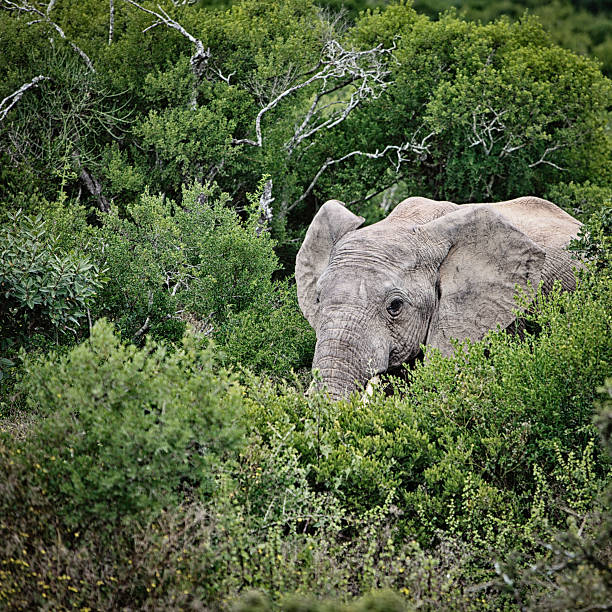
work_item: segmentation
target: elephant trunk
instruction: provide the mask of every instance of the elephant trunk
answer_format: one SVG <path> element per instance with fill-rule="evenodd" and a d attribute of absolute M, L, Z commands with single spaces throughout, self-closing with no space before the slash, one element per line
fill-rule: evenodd
<path fill-rule="evenodd" d="M 386 371 L 389 361 L 389 347 L 386 341 L 374 337 L 368 329 L 365 316 L 351 316 L 348 324 L 340 326 L 333 322 L 318 330 L 318 338 L 313 363 L 313 370 L 319 370 L 321 381 L 333 399 L 338 399 L 346 397 L 360 385 L 364 384 L 376 374 Z"/>

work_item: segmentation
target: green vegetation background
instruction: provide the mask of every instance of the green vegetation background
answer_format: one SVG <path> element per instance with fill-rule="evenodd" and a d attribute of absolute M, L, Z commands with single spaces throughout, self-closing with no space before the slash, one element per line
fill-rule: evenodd
<path fill-rule="evenodd" d="M 15 609 L 412 610 L 604 609 L 612 591 L 610 451 L 612 412 L 612 180 L 610 116 L 612 57 L 611 13 L 605 2 L 349 2 L 278 0 L 227 2 L 35 2 L 0 0 L 0 607 Z M 529 194 L 549 198 L 586 224 L 573 249 L 589 262 L 575 293 L 540 297 L 528 308 L 518 299 L 529 330 L 522 339 L 496 331 L 447 360 L 439 356 L 374 391 L 367 403 L 358 395 L 335 404 L 322 395 L 305 395 L 315 338 L 298 307 L 292 275 L 295 255 L 314 213 L 327 198 L 338 198 L 373 223 L 404 197 L 415 194 L 460 202 L 504 199 Z"/>

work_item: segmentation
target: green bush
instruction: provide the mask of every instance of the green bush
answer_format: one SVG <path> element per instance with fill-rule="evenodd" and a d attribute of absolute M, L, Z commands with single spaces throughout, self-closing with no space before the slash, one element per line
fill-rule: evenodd
<path fill-rule="evenodd" d="M 523 555 L 513 555 L 498 565 L 498 572 L 513 595 L 517 604 L 531 610 L 605 609 L 609 601 L 610 586 L 612 581 L 612 487 L 609 481 L 603 493 L 589 506 L 568 508 L 567 528 L 556 533 L 546 545 L 544 554 L 533 563 Z M 600 432 L 603 445 L 609 457 L 612 449 L 612 379 L 606 379 L 604 386 L 598 389 L 600 399 L 595 402 L 596 411 L 595 422 Z M 580 465 L 567 466 L 565 478 L 575 469 Z"/>
<path fill-rule="evenodd" d="M 290 285 L 286 282 L 277 282 L 265 292 L 258 296 L 251 307 L 231 317 L 216 338 L 226 360 L 234 364 L 241 364 L 257 372 L 263 372 L 287 377 L 293 369 L 310 368 L 316 340 L 314 331 L 307 322 L 298 306 L 295 285 Z"/>
<path fill-rule="evenodd" d="M 329 135 L 330 143 L 341 143 L 349 151 L 368 141 L 368 150 L 406 143 L 423 144 L 423 149 L 408 150 L 398 170 L 412 193 L 461 202 L 511 198 L 523 193 L 541 194 L 563 178 L 559 168 L 571 168 L 572 180 L 604 182 L 609 176 L 610 145 L 605 134 L 605 118 L 601 112 L 610 96 L 610 82 L 602 76 L 595 62 L 553 45 L 535 17 L 527 17 L 513 24 L 504 19 L 485 25 L 459 19 L 454 13 L 446 13 L 436 22 L 420 17 L 407 27 L 406 18 L 387 20 L 386 36 L 399 35 L 395 56 L 398 64 L 391 64 L 394 80 L 385 95 L 363 106 L 337 128 L 342 135 Z M 357 199 L 355 190 L 363 188 L 364 195 L 376 192 L 371 182 L 393 184 L 399 177 L 384 173 L 390 163 L 354 157 L 343 166 L 336 166 L 320 179 L 318 188 L 348 201 Z M 354 29 L 358 42 L 379 40 L 378 25 L 391 11 L 400 12 L 396 6 L 384 12 L 364 15 Z"/>
<path fill-rule="evenodd" d="M 388 397 L 382 388 L 365 403 L 356 395 L 349 400 L 331 404 L 322 397 L 305 398 L 298 392 L 285 391 L 266 385 L 251 390 L 248 411 L 251 426 L 266 437 L 281 435 L 298 450 L 302 461 L 311 468 L 311 480 L 316 487 L 335 492 L 350 511 L 363 511 L 380 505 L 391 492 L 402 511 L 405 530 L 427 541 L 438 528 L 503 551 L 519 544 L 521 538 L 533 544 L 533 535 L 564 524 L 567 515 L 557 507 L 557 499 L 568 508 L 589 507 L 609 469 L 609 461 L 600 451 L 592 421 L 593 389 L 602 382 L 612 363 L 612 345 L 609 332 L 612 280 L 607 272 L 586 275 L 576 293 L 559 293 L 538 302 L 536 312 L 527 317 L 542 330 L 537 337 L 527 334 L 525 339 L 494 331 L 481 343 L 464 345 L 452 359 L 434 355 L 410 373 L 408 387 L 396 381 L 397 392 Z M 542 473 L 551 481 L 543 483 Z"/>
<path fill-rule="evenodd" d="M 58 341 L 60 334 L 76 334 L 101 287 L 100 268 L 85 251 L 87 245 L 82 245 L 80 250 L 67 250 L 61 246 L 62 237 L 42 215 L 28 216 L 19 211 L 9 214 L 7 220 L 0 228 L 0 290 L 2 298 L 0 305 L 0 350 L 7 351 L 10 345 L 27 345 L 34 334 L 39 334 Z"/>
<path fill-rule="evenodd" d="M 46 491 L 49 499 L 62 510 L 62 520 L 69 525 L 111 525 L 136 518 L 142 513 L 149 515 L 193 497 L 201 498 L 210 495 L 224 453 L 238 444 L 241 430 L 236 422 L 241 412 L 241 392 L 224 371 L 216 372 L 212 350 L 187 338 L 183 347 L 171 352 L 161 344 L 149 343 L 142 349 L 122 344 L 110 324 L 102 320 L 94 325 L 90 338 L 61 358 L 53 354 L 42 360 L 26 359 L 18 388 L 25 396 L 28 408 L 44 416 L 23 446 L 14 449 L 15 458 L 27 463 L 33 485 Z"/>
<path fill-rule="evenodd" d="M 155 337 L 180 338 L 189 317 L 180 315 L 187 312 L 194 316 L 209 334 L 216 332 L 231 313 L 239 312 L 250 306 L 270 285 L 272 274 L 279 266 L 268 232 L 257 232 L 259 213 L 250 207 L 245 222 L 227 205 L 227 196 L 222 194 L 213 198 L 212 189 L 196 184 L 184 189 L 182 200 L 176 203 L 162 196 L 144 194 L 139 203 L 128 207 L 129 218 L 121 218 L 116 211 L 102 217 L 103 226 L 101 233 L 103 244 L 99 257 L 108 270 L 109 280 L 98 303 L 100 314 L 115 320 L 123 335 L 128 338 L 140 337 L 146 330 Z"/>
<path fill-rule="evenodd" d="M 592 215 L 599 214 L 612 207 L 612 188 L 598 185 L 588 181 L 582 184 L 577 184 L 572 181 L 568 183 L 561 183 L 550 188 L 545 196 L 572 215 L 586 223 Z"/>
<path fill-rule="evenodd" d="M 263 185 L 262 181 L 257 192 L 249 196 L 249 204 L 242 219 L 227 203 L 227 195 L 213 195 L 213 189 L 196 184 L 184 189 L 181 203 L 145 193 L 139 203 L 128 207 L 129 218 L 121 218 L 116 210 L 102 217 L 98 257 L 101 266 L 106 267 L 109 279 L 97 301 L 96 316 L 105 316 L 114 321 L 124 337 L 137 342 L 146 335 L 176 341 L 182 336 L 187 324 L 197 333 L 212 337 L 223 351 L 227 363 L 240 364 L 261 371 L 284 375 L 309 363 L 314 347 L 314 334 L 298 308 L 294 285 L 272 279 L 279 268 L 273 241 L 257 206 Z"/>
<path fill-rule="evenodd" d="M 289 597 L 277 608 L 283 612 L 408 612 L 414 609 L 410 606 L 398 595 L 390 591 L 381 591 L 372 593 L 354 602 L 344 605 L 338 601 L 321 601 L 314 598 L 304 597 Z M 268 612 L 275 609 L 270 601 L 256 591 L 245 594 L 232 608 L 232 612 Z"/>

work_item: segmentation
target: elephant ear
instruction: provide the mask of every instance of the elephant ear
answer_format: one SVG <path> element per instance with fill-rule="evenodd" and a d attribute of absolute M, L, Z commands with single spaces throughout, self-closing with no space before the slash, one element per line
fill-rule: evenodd
<path fill-rule="evenodd" d="M 325 203 L 316 214 L 306 234 L 305 239 L 297 255 L 295 272 L 297 287 L 298 300 L 301 310 L 310 323 L 314 328 L 318 312 L 316 283 L 328 264 L 333 245 L 348 232 L 356 229 L 364 222 L 364 218 L 356 215 L 349 211 L 340 201 L 330 200 Z"/>
<path fill-rule="evenodd" d="M 496 211 L 478 206 L 458 210 L 421 226 L 442 249 L 439 271 L 440 294 L 438 310 L 431 322 L 426 344 L 439 348 L 443 354 L 450 355 L 453 351 L 451 338 L 479 341 L 489 329 L 495 329 L 498 324 L 504 329 L 514 321 L 516 285 L 526 290 L 529 280 L 534 288 L 538 286 L 546 255 L 543 249 Z"/>

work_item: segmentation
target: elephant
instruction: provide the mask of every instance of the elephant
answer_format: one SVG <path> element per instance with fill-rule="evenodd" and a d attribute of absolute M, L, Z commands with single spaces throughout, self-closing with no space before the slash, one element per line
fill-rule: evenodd
<path fill-rule="evenodd" d="M 317 335 L 313 364 L 330 396 L 335 399 L 345 397 L 376 375 L 394 370 L 423 356 L 421 346 L 434 347 L 447 357 L 455 351 L 451 339 L 478 341 L 492 328 L 508 328 L 514 324 L 516 306 L 514 298 L 517 288 L 541 287 L 544 293 L 550 292 L 556 279 L 567 291 L 575 288 L 574 268 L 577 264 L 565 248 L 581 227 L 580 222 L 548 200 L 530 196 L 497 203 L 462 204 L 412 197 L 400 202 L 385 219 L 361 229 L 365 219 L 352 213 L 338 200 L 326 201 L 313 218 L 297 256 L 295 273 L 299 306 Z"/>

